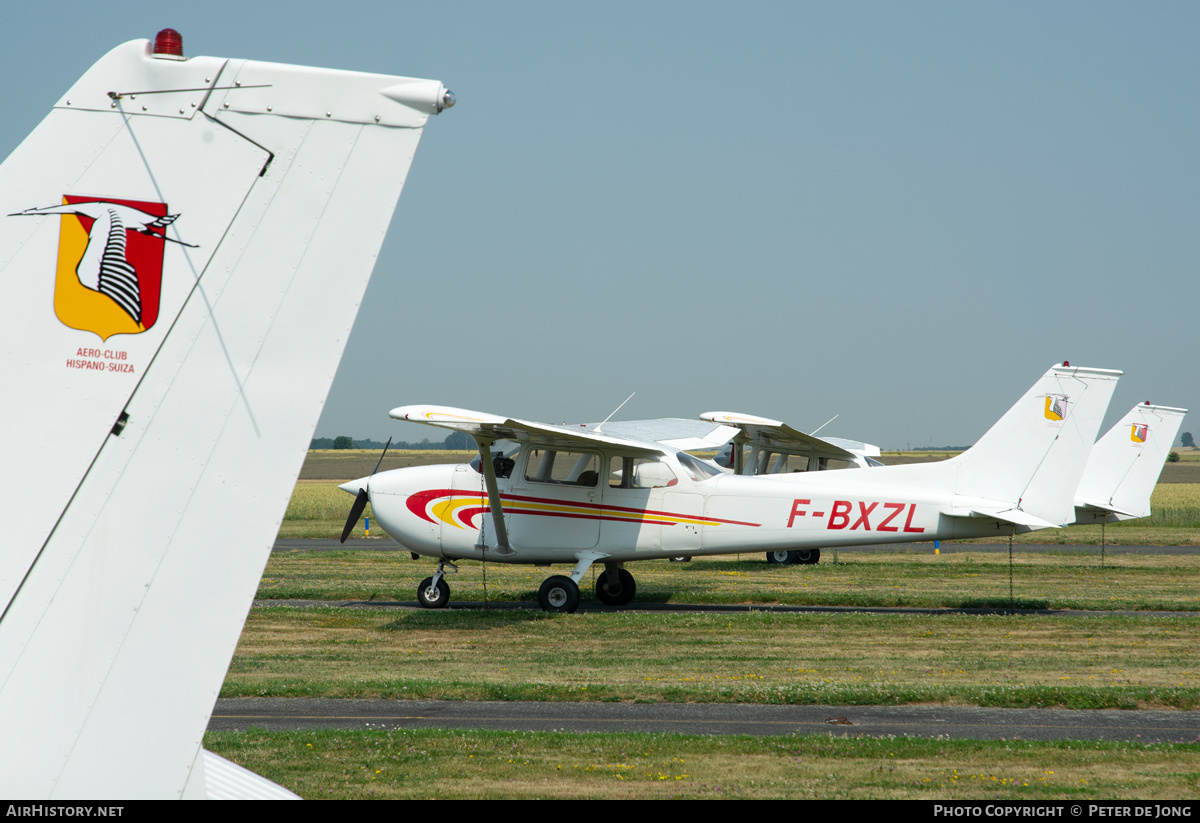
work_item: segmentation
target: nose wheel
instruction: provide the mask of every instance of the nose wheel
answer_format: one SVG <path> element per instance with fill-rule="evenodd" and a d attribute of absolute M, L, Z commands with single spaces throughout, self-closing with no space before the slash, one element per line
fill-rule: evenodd
<path fill-rule="evenodd" d="M 451 591 L 445 580 L 440 578 L 435 582 L 433 577 L 428 577 L 420 584 L 417 591 L 417 598 L 420 605 L 425 608 L 442 608 L 447 605 Z"/>
<path fill-rule="evenodd" d="M 417 590 L 417 598 L 420 605 L 425 608 L 444 608 L 449 601 L 450 589 L 444 578 L 445 574 L 458 572 L 457 566 L 443 559 L 439 561 L 437 570 L 434 575 L 422 581 Z"/>
<path fill-rule="evenodd" d="M 577 584 L 569 577 L 558 575 L 550 576 L 541 586 L 538 595 L 538 602 L 543 611 L 554 613 L 573 613 L 577 610 L 580 600 L 580 594 Z"/>

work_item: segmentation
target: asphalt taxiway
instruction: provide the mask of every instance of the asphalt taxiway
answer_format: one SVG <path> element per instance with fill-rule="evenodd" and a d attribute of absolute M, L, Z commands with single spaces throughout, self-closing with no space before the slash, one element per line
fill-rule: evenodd
<path fill-rule="evenodd" d="M 1200 740 L 1200 711 L 1154 711 L 1021 709 L 933 706 L 791 706 L 744 704 L 502 702 L 285 698 L 218 699 L 208 728 L 213 731 L 245 730 L 254 727 L 275 731 L 307 729 L 401 729 L 418 728 L 593 732 L 663 732 L 704 735 L 745 735 L 768 736 L 821 733 L 843 736 L 901 736 L 988 740 L 1087 740 L 1153 742 L 1195 742 Z"/>

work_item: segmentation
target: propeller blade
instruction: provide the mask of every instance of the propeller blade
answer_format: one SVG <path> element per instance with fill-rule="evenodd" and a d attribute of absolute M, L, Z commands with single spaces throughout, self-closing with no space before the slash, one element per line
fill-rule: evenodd
<path fill-rule="evenodd" d="M 358 521 L 366 507 L 369 497 L 366 489 L 360 489 L 353 504 L 348 518 L 340 538 L 340 542 L 344 543 Z"/>
<path fill-rule="evenodd" d="M 369 498 L 367 489 L 360 489 L 352 507 L 340 539 L 341 544 L 345 542 L 364 510 Z M 368 478 L 368 486 L 370 478 L 377 472 L 390 445 L 392 439 L 390 436 L 374 470 Z"/>

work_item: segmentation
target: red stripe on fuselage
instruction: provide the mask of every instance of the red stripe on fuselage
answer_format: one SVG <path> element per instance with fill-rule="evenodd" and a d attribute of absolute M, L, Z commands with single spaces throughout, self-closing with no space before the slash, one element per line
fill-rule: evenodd
<path fill-rule="evenodd" d="M 605 515 L 604 511 L 623 512 L 644 516 L 663 517 L 697 521 L 712 524 L 740 525 L 757 527 L 761 524 L 742 521 L 726 520 L 689 514 L 583 502 L 509 494 L 500 494 L 501 502 L 536 503 L 596 510 L 596 515 L 576 512 L 551 512 L 539 510 L 523 510 L 518 507 L 506 510 L 515 514 L 522 514 L 634 522 L 628 518 Z M 487 496 L 478 493 L 445 489 L 435 489 L 418 492 L 408 497 L 407 506 L 411 512 L 431 523 L 435 522 L 426 512 L 428 504 L 434 500 L 447 497 L 479 499 L 482 505 L 482 510 L 490 512 L 490 506 L 483 503 Z"/>

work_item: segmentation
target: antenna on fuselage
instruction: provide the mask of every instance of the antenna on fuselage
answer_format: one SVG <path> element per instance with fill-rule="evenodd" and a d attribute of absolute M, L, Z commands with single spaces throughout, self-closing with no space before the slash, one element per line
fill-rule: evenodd
<path fill-rule="evenodd" d="M 814 435 L 830 423 L 837 419 L 838 416 L 840 416 L 840 412 L 839 414 L 835 414 L 832 418 L 812 432 L 808 433 L 811 435 Z"/>
<path fill-rule="evenodd" d="M 594 432 L 597 433 L 601 433 L 601 427 L 606 423 L 637 393 L 634 392 L 624 401 L 603 421 L 595 427 Z"/>

